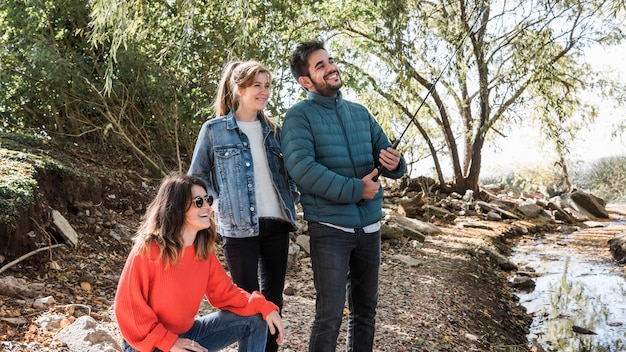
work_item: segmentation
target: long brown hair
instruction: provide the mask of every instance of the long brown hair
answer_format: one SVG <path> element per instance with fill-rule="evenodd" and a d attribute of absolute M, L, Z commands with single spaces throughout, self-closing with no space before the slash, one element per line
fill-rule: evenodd
<path fill-rule="evenodd" d="M 224 116 L 231 110 L 236 111 L 239 106 L 239 100 L 236 93 L 238 89 L 244 89 L 253 85 L 258 74 L 264 73 L 268 75 L 268 81 L 272 82 L 272 76 L 270 71 L 257 61 L 252 60 L 246 61 L 233 61 L 227 64 L 225 68 L 221 79 L 219 85 L 214 105 L 216 117 Z M 275 131 L 276 127 L 273 121 L 267 117 L 263 110 L 260 113 L 271 128 Z"/>
<path fill-rule="evenodd" d="M 191 190 L 193 185 L 198 185 L 207 190 L 204 182 L 197 178 L 176 171 L 163 179 L 156 196 L 149 204 L 143 220 L 138 229 L 134 238 L 134 242 L 139 254 L 149 255 L 149 249 L 152 242 L 157 243 L 160 249 L 159 257 L 154 260 L 163 259 L 166 269 L 171 265 L 176 265 L 184 247 L 184 243 L 181 233 L 185 220 L 185 214 L 192 204 L 192 194 Z M 206 260 L 214 249 L 216 233 L 215 219 L 211 216 L 211 227 L 198 231 L 194 243 L 196 254 L 196 258 Z"/>

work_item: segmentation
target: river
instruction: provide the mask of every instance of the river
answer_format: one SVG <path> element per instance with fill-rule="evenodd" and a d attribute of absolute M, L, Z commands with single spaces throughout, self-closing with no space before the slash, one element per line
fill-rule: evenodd
<path fill-rule="evenodd" d="M 607 241 L 615 235 L 626 232 L 626 214 L 619 212 L 611 212 L 611 220 L 587 223 L 591 227 L 575 228 L 566 226 L 560 231 L 522 239 L 513 249 L 512 259 L 519 267 L 517 275 L 527 275 L 533 278 L 535 285 L 534 289 L 516 292 L 520 302 L 534 318 L 528 338 L 538 350 L 566 352 L 609 352 L 626 351 L 626 267 L 617 264 L 612 258 Z"/>

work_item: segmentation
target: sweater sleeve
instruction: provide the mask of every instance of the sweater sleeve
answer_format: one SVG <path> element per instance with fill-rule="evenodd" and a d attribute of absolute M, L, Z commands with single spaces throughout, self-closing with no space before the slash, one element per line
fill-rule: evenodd
<path fill-rule="evenodd" d="M 156 314 L 148 304 L 150 272 L 149 265 L 145 256 L 137 255 L 133 248 L 123 269 L 119 282 L 115 299 L 115 313 L 120 330 L 125 339 L 133 348 L 143 351 L 151 351 L 157 348 L 168 352 L 179 336 L 169 331 L 159 322 Z"/>
<path fill-rule="evenodd" d="M 260 313 L 264 318 L 273 310 L 279 311 L 279 308 L 273 303 L 269 301 L 260 293 L 256 291 L 251 294 L 235 285 L 225 271 L 214 252 L 209 259 L 210 263 L 210 278 L 207 286 L 206 295 L 207 299 L 211 305 L 220 310 L 227 310 L 239 315 L 248 316 Z"/>

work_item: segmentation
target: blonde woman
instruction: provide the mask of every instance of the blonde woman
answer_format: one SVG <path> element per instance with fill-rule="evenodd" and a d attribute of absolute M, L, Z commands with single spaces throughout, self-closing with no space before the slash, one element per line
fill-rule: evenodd
<path fill-rule="evenodd" d="M 216 117 L 204 123 L 199 134 L 188 173 L 205 181 L 208 194 L 217 199 L 216 221 L 218 233 L 223 237 L 223 248 L 231 276 L 235 284 L 250 292 L 258 290 L 269 300 L 282 309 L 289 242 L 289 232 L 295 230 L 295 204 L 299 197 L 295 185 L 289 177 L 283 163 L 283 158 L 280 146 L 280 129 L 263 113 L 271 93 L 271 73 L 256 60 L 241 62 L 232 62 L 227 65 L 220 83 L 215 103 Z M 269 335 L 265 351 L 277 352 L 276 336 Z"/>

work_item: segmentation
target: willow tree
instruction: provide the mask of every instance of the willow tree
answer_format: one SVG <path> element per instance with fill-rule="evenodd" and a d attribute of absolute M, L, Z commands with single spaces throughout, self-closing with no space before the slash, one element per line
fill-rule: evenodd
<path fill-rule="evenodd" d="M 275 91 L 280 92 L 284 87 L 286 67 L 292 48 L 299 39 L 307 36 L 307 28 L 316 28 L 315 22 L 303 15 L 300 8 L 310 6 L 310 1 L 301 1 L 297 3 L 275 0 L 246 0 L 224 1 L 180 0 L 168 1 L 126 0 L 93 0 L 91 17 L 93 28 L 92 41 L 98 46 L 103 46 L 108 53 L 107 89 L 111 88 L 116 78 L 115 73 L 119 68 L 120 53 L 134 46 L 141 45 L 144 51 L 149 52 L 160 65 L 171 72 L 173 80 L 180 89 L 190 89 L 200 93 L 192 96 L 192 100 L 198 103 L 192 108 L 203 113 L 208 113 L 210 102 L 224 66 L 231 60 L 258 59 L 277 74 Z M 285 111 L 276 93 L 269 109 L 277 114 Z"/>
<path fill-rule="evenodd" d="M 557 131 L 568 127 L 572 133 L 583 125 L 569 123 L 584 116 L 592 118 L 595 111 L 580 98 L 584 91 L 601 80 L 584 60 L 583 51 L 592 44 L 609 45 L 620 42 L 623 37 L 624 15 L 616 13 L 615 1 L 486 1 L 482 0 L 460 1 L 441 0 L 433 2 L 395 1 L 379 1 L 372 3 L 348 2 L 353 8 L 344 12 L 344 16 L 328 17 L 329 26 L 339 29 L 331 41 L 347 64 L 346 68 L 357 89 L 374 90 L 389 103 L 386 118 L 394 120 L 396 138 L 400 135 L 403 125 L 412 124 L 420 138 L 402 140 L 401 149 L 425 142 L 431 154 L 439 180 L 444 185 L 444 173 L 441 166 L 443 156 L 448 156 L 453 176 L 451 188 L 457 191 L 472 190 L 477 191 L 482 162 L 482 150 L 485 145 L 506 134 L 518 121 L 541 118 L 547 138 L 560 138 L 561 151 L 566 152 L 567 139 Z M 618 88 L 619 83 L 605 78 L 604 83 Z M 348 15 L 359 12 L 359 16 Z"/>
<path fill-rule="evenodd" d="M 211 105 L 222 68 L 229 60 L 254 58 L 263 62 L 278 74 L 274 97 L 270 109 L 276 117 L 285 110 L 280 100 L 285 91 L 290 92 L 282 83 L 288 80 L 282 74 L 294 42 L 310 33 L 305 28 L 317 25 L 308 18 L 301 16 L 300 6 L 309 6 L 307 1 L 296 4 L 275 0 L 225 1 L 175 0 L 69 0 L 45 1 L 2 0 L 0 4 L 0 68 L 0 129 L 32 130 L 54 138 L 70 138 L 77 142 L 101 142 L 126 148 L 155 173 L 165 174 L 177 161 L 179 169 L 189 160 L 201 122 L 212 116 Z"/>

